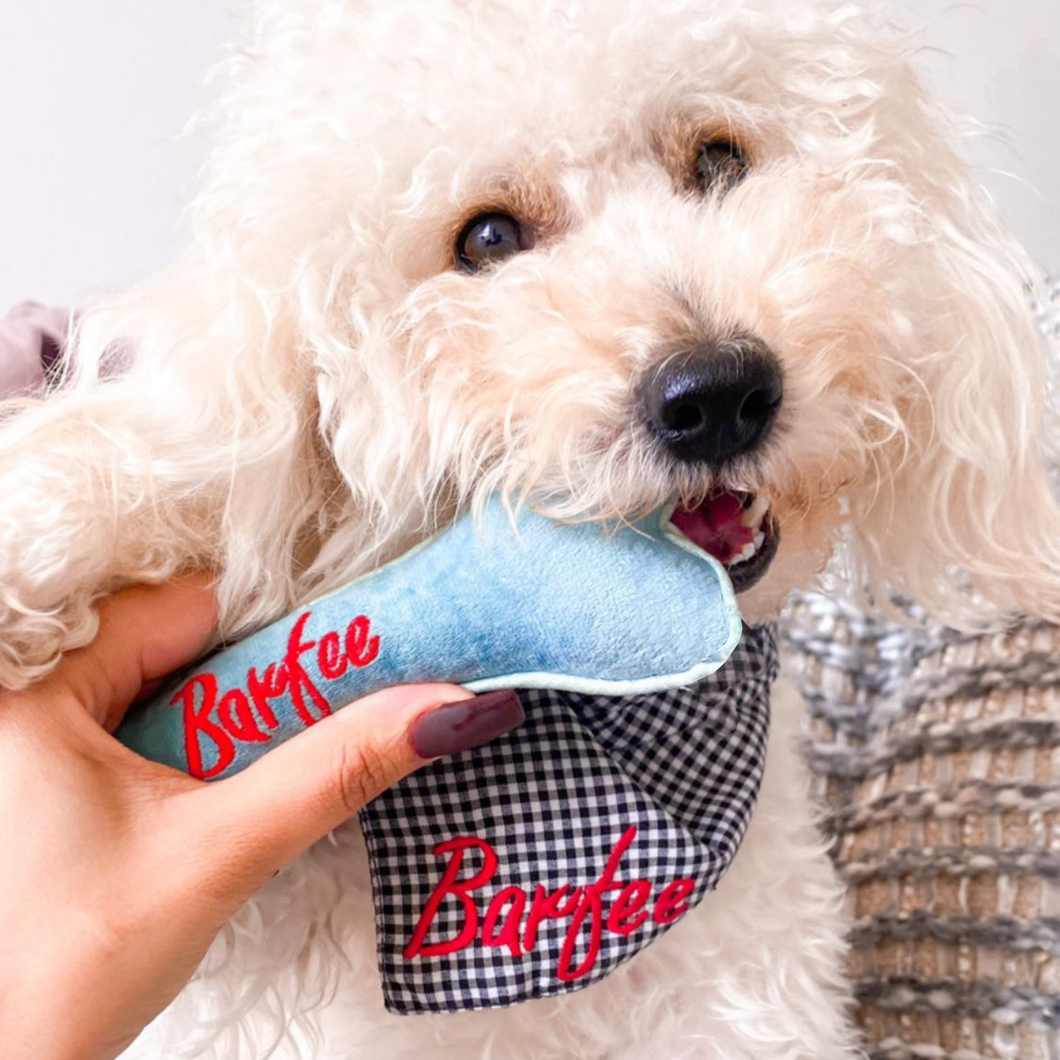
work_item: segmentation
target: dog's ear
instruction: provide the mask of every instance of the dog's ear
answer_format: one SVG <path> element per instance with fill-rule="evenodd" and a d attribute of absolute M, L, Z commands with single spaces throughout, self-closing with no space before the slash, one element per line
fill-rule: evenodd
<path fill-rule="evenodd" d="M 913 187 L 916 235 L 903 258 L 909 273 L 892 281 L 900 294 L 893 347 L 906 371 L 908 389 L 899 402 L 906 433 L 876 492 L 854 514 L 865 532 L 867 564 L 880 600 L 883 582 L 918 601 L 937 617 L 964 626 L 989 613 L 1027 612 L 1060 620 L 1060 511 L 1049 485 L 1045 449 L 1054 414 L 1049 386 L 1057 351 L 1050 348 L 1030 306 L 1044 279 L 996 219 L 991 205 L 944 142 L 925 109 L 922 135 L 912 131 L 931 158 Z"/>
<path fill-rule="evenodd" d="M 328 484 L 315 451 L 316 403 L 312 367 L 301 348 L 296 299 L 263 291 L 248 297 L 233 274 L 181 265 L 86 312 L 73 338 L 67 400 L 75 408 L 100 406 L 98 430 L 108 442 L 96 450 L 100 488 L 114 494 L 105 502 L 121 513 L 133 508 L 144 527 L 178 557 L 224 571 L 220 590 L 224 628 L 229 632 L 270 620 L 294 598 L 304 562 L 304 543 L 312 533 Z"/>

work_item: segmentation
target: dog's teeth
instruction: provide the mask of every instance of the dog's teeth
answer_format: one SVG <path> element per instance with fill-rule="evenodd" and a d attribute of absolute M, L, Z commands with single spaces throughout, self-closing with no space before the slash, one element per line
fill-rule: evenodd
<path fill-rule="evenodd" d="M 751 506 L 745 510 L 741 518 L 742 524 L 749 528 L 759 529 L 766 514 L 769 508 L 769 502 L 764 496 L 758 495 Z"/>
<path fill-rule="evenodd" d="M 731 567 L 749 560 L 755 555 L 765 540 L 765 534 L 761 531 L 756 532 L 753 540 L 744 545 L 742 549 L 730 560 L 728 566 Z"/>
<path fill-rule="evenodd" d="M 728 565 L 731 567 L 747 561 L 754 555 L 756 549 L 753 542 L 749 542 L 737 553 L 733 556 Z"/>

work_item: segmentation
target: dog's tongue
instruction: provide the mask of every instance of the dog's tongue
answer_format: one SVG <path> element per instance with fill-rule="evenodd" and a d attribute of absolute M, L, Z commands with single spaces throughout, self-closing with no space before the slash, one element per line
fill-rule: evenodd
<path fill-rule="evenodd" d="M 727 566 L 743 548 L 755 539 L 754 530 L 743 523 L 744 509 L 740 496 L 730 490 L 713 495 L 695 509 L 677 508 L 670 520 L 677 530 L 699 547 Z"/>

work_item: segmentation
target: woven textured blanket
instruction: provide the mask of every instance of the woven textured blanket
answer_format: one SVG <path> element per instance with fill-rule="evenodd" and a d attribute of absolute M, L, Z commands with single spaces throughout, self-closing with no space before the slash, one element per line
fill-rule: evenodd
<path fill-rule="evenodd" d="M 1060 1056 L 1060 628 L 1029 621 L 999 635 L 967 636 L 929 624 L 918 629 L 872 619 L 847 600 L 808 594 L 795 599 L 783 623 L 784 672 L 798 683 L 810 707 L 812 728 L 806 751 L 825 798 L 835 860 L 849 889 L 848 902 L 855 919 L 850 963 L 867 1049 L 873 1060 L 1058 1060 Z M 1050 289 L 1051 302 L 1036 307 L 1047 337 L 1060 340 L 1059 282 Z"/>

